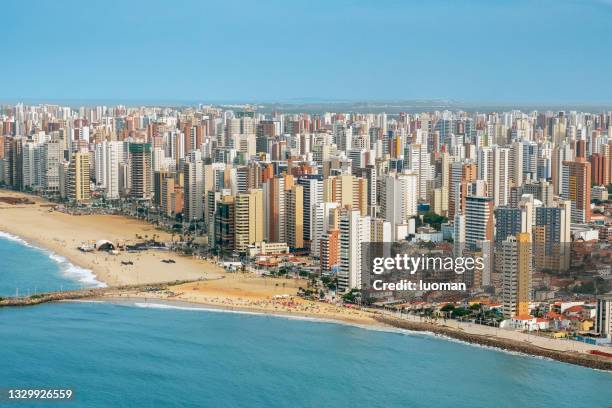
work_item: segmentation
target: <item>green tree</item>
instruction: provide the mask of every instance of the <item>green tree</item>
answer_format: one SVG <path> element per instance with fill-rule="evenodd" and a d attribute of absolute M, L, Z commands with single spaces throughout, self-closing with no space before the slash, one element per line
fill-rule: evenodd
<path fill-rule="evenodd" d="M 448 303 L 440 309 L 443 312 L 450 312 L 454 310 L 455 310 L 455 306 L 453 305 L 454 304 Z"/>

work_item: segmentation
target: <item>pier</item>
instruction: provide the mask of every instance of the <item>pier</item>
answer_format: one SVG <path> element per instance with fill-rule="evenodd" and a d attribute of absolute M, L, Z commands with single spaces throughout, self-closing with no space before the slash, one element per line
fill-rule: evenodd
<path fill-rule="evenodd" d="M 9 307 L 32 306 L 50 302 L 86 299 L 111 296 L 119 296 L 135 292 L 153 292 L 167 290 L 169 286 L 195 282 L 198 280 L 178 280 L 176 281 L 166 282 L 151 284 L 144 284 L 128 285 L 99 288 L 92 288 L 62 291 L 58 291 L 34 294 L 26 296 L 12 297 L 0 297 L 0 307 Z"/>

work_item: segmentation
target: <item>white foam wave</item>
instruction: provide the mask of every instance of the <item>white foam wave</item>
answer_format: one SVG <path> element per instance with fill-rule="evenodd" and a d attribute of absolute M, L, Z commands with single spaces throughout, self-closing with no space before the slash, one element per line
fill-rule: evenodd
<path fill-rule="evenodd" d="M 6 232 L 0 231 L 0 239 L 4 239 L 12 241 L 17 242 L 23 245 L 31 248 L 35 248 L 35 247 L 23 239 L 19 237 L 12 234 Z"/>
<path fill-rule="evenodd" d="M 95 274 L 91 270 L 74 265 L 62 256 L 48 251 L 45 252 L 49 252 L 49 258 L 58 264 L 63 275 L 68 278 L 89 287 L 106 287 L 106 284 L 97 280 Z"/>
<path fill-rule="evenodd" d="M 0 239 L 4 239 L 16 242 L 27 247 L 36 249 L 48 254 L 48 257 L 58 265 L 62 275 L 71 280 L 76 281 L 83 285 L 90 287 L 106 287 L 106 284 L 97 280 L 95 275 L 91 270 L 80 267 L 71 263 L 64 257 L 48 250 L 47 249 L 36 246 L 17 236 L 6 232 L 0 231 Z"/>
<path fill-rule="evenodd" d="M 129 304 L 141 308 L 164 309 L 194 311 L 206 312 L 223 313 L 237 314 L 259 316 L 282 318 L 290 320 L 296 320 L 320 323 L 331 323 L 341 325 L 354 326 L 370 330 L 395 332 L 396 328 L 387 328 L 382 326 L 362 325 L 362 324 L 346 322 L 341 320 L 330 319 L 314 317 L 273 313 L 261 311 L 234 310 L 220 307 L 192 306 L 180 306 L 161 303 L 153 303 L 135 302 Z M 398 332 L 404 329 L 397 329 Z"/>

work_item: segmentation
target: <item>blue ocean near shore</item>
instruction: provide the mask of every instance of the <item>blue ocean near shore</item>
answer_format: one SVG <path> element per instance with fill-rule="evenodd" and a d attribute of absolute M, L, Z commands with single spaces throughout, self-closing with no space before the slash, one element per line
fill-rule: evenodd
<path fill-rule="evenodd" d="M 407 407 L 608 407 L 612 402 L 612 374 L 553 361 L 473 346 L 428 335 L 374 330 L 339 324 L 150 304 L 125 304 L 82 302 L 61 302 L 33 307 L 0 309 L 0 388 L 69 388 L 75 391 L 75 400 L 68 404 L 72 407 L 199 407 L 205 406 L 270 407 L 308 406 Z M 42 282 L 50 269 L 30 269 L 31 262 L 13 261 L 10 273 L 27 273 Z M 10 255 L 17 250 L 5 240 L 0 240 L 0 247 Z M 9 406 L 44 406 L 26 402 L 5 404 Z M 3 268 L 0 282 L 3 286 L 9 275 Z"/>
<path fill-rule="evenodd" d="M 62 257 L 31 245 L 19 238 L 0 231 L 0 296 L 19 296 L 43 292 L 75 289 L 84 287 L 99 286 L 100 282 L 96 281 L 91 271 L 75 266 Z"/>
<path fill-rule="evenodd" d="M 75 389 L 76 400 L 70 406 L 96 407 L 119 406 L 168 406 L 185 407 L 212 406 L 285 407 L 289 406 L 440 407 L 608 407 L 612 401 L 612 374 L 542 359 L 511 354 L 464 344 L 430 336 L 379 331 L 337 324 L 294 320 L 283 318 L 205 311 L 139 307 L 106 303 L 85 303 L 65 302 L 34 307 L 0 310 L 0 360 L 4 364 L 0 374 L 0 385 L 12 387 L 58 387 Z"/>

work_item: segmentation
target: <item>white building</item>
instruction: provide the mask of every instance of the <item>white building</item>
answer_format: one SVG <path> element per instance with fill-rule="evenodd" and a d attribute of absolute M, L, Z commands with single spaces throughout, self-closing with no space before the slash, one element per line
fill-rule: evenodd
<path fill-rule="evenodd" d="M 363 243 L 369 242 L 370 238 L 370 216 L 361 217 L 360 210 L 343 209 L 341 212 L 339 223 L 340 237 L 340 265 L 338 275 L 338 291 L 343 292 L 353 289 L 362 289 L 362 261 L 361 256 Z"/>
<path fill-rule="evenodd" d="M 195 160 L 186 162 L 183 167 L 184 177 L 184 207 L 183 212 L 185 221 L 199 220 L 203 219 L 204 209 L 204 169 L 202 161 L 194 157 Z"/>
<path fill-rule="evenodd" d="M 105 141 L 96 145 L 94 154 L 96 186 L 104 190 L 105 199 L 112 200 L 119 199 L 120 195 L 120 179 L 119 164 L 127 162 L 127 151 L 123 142 L 115 141 Z"/>
<path fill-rule="evenodd" d="M 612 340 L 612 295 L 606 295 L 597 297 L 596 315 L 595 324 L 594 328 L 596 332 L 600 334 L 600 336 L 605 337 Z"/>
<path fill-rule="evenodd" d="M 389 174 L 384 177 L 382 181 L 381 208 L 381 214 L 384 219 L 391 223 L 392 229 L 395 233 L 397 226 L 406 224 L 409 219 L 417 214 L 418 184 L 418 178 L 416 174 L 412 172 L 411 173 Z M 394 234 L 393 240 L 404 238 Z"/>

